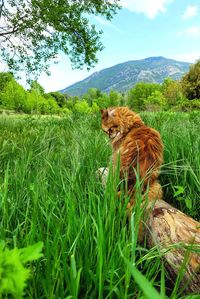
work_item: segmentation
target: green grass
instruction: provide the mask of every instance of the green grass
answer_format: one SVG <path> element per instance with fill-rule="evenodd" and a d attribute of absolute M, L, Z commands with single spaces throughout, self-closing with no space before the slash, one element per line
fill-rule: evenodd
<path fill-rule="evenodd" d="M 124 204 L 118 200 L 113 189 L 113 183 L 111 178 L 105 191 L 96 178 L 95 173 L 99 167 L 108 165 L 111 152 L 108 140 L 100 128 L 100 115 L 73 118 L 60 118 L 50 117 L 44 118 L 25 116 L 18 117 L 12 116 L 0 116 L 0 239 L 4 240 L 9 248 L 28 246 L 42 240 L 44 244 L 43 258 L 36 262 L 30 264 L 32 275 L 25 292 L 25 298 L 150 298 L 151 294 L 156 298 L 165 298 L 173 293 L 173 299 L 184 296 L 179 288 L 174 292 L 166 287 L 167 281 L 162 262 L 155 247 L 150 250 L 136 243 L 137 234 L 135 230 L 135 225 L 138 221 L 137 206 L 131 224 L 127 222 Z M 165 200 L 177 207 L 189 215 L 198 220 L 200 212 L 199 200 L 200 188 L 200 157 L 199 153 L 200 145 L 200 113 L 193 112 L 189 114 L 167 113 L 143 113 L 142 116 L 146 123 L 160 131 L 165 147 L 165 161 L 160 178 L 164 188 Z M 179 195 L 173 196 L 178 189 Z"/>

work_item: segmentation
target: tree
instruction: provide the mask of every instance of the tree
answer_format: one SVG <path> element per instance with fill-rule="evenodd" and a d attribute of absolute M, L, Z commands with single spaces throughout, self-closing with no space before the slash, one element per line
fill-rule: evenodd
<path fill-rule="evenodd" d="M 114 90 L 110 90 L 109 96 L 110 100 L 109 106 L 118 106 L 120 102 L 121 96 L 122 95 L 118 92 Z"/>
<path fill-rule="evenodd" d="M 27 94 L 25 90 L 21 85 L 17 83 L 13 76 L 9 73 L 0 73 L 0 105 L 5 108 L 10 109 L 14 109 L 17 111 L 24 111 L 24 108 L 26 104 Z"/>
<path fill-rule="evenodd" d="M 44 69 L 47 73 L 50 59 L 55 59 L 60 51 L 69 56 L 74 67 L 81 67 L 85 64 L 89 68 L 93 66 L 97 61 L 96 55 L 98 51 L 104 49 L 100 40 L 101 31 L 97 31 L 94 25 L 90 25 L 89 20 L 90 15 L 101 15 L 110 20 L 119 7 L 119 0 L 78 0 L 74 1 L 68 0 L 34 0 L 30 1 L 24 0 L 0 0 L 0 56 L 8 65 L 9 69 L 15 72 L 26 69 L 27 73 L 33 75 L 39 75 Z"/>
<path fill-rule="evenodd" d="M 79 102 L 78 100 L 74 106 L 74 111 L 78 113 L 83 113 L 83 114 L 85 113 L 86 114 L 91 112 L 91 109 L 88 104 L 86 100 L 79 100 Z"/>
<path fill-rule="evenodd" d="M 100 96 L 101 98 L 101 91 L 99 89 L 95 88 L 89 88 L 86 94 L 84 94 L 82 98 L 88 102 L 89 106 L 92 106 L 94 100 L 97 100 Z"/>
<path fill-rule="evenodd" d="M 153 92 L 157 91 L 156 90 L 160 91 L 161 88 L 159 84 L 150 83 L 146 83 L 140 82 L 141 83 L 137 83 L 134 88 L 130 89 L 127 96 L 127 103 L 129 107 L 136 111 L 139 111 L 144 109 L 145 102 L 149 96 L 151 96 Z"/>
<path fill-rule="evenodd" d="M 14 80 L 14 78 L 12 74 L 8 72 L 1 72 L 0 75 L 0 92 L 2 91 L 7 84 L 9 82 L 13 80 Z"/>
<path fill-rule="evenodd" d="M 66 106 L 67 100 L 66 95 L 63 94 L 59 92 L 51 92 L 49 93 L 44 95 L 45 97 L 49 97 L 49 96 L 53 98 L 54 98 L 54 99 L 57 103 L 60 108 L 61 106 L 61 108 Z"/>
<path fill-rule="evenodd" d="M 181 82 L 182 84 L 183 90 L 185 94 L 186 97 L 190 100 L 196 99 L 200 99 L 200 60 L 199 60 L 193 65 L 191 65 L 191 66 L 188 73 L 184 76 L 183 77 Z"/>
<path fill-rule="evenodd" d="M 37 94 L 44 95 L 45 91 L 43 87 L 36 81 L 31 81 L 30 86 L 30 91 L 34 90 L 34 92 L 35 90 Z"/>
<path fill-rule="evenodd" d="M 164 96 L 161 91 L 157 90 L 156 90 L 145 100 L 144 101 L 145 109 L 151 111 L 156 111 L 164 109 L 166 105 L 166 100 Z"/>
<path fill-rule="evenodd" d="M 163 83 L 162 86 L 162 92 L 164 96 L 165 97 L 167 102 L 168 108 L 172 106 L 174 106 L 180 104 L 184 99 L 181 83 L 178 81 L 174 80 L 171 78 L 166 78 Z"/>

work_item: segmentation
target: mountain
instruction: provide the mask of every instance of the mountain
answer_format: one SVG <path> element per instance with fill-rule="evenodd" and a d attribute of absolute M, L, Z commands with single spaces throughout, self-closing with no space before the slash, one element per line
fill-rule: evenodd
<path fill-rule="evenodd" d="M 74 96 L 75 95 L 79 96 L 85 94 L 89 88 L 97 88 L 104 92 L 108 92 L 112 89 L 123 92 L 127 91 L 131 88 L 138 82 L 161 83 L 166 77 L 170 77 L 176 80 L 181 78 L 189 69 L 190 63 L 177 61 L 170 59 L 165 58 L 160 56 L 161 57 L 150 57 L 145 59 L 129 61 L 121 63 L 94 73 L 85 79 L 67 87 L 59 92 Z"/>

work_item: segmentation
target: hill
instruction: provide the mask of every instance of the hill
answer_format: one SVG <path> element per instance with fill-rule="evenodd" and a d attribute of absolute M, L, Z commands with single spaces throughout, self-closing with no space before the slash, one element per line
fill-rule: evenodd
<path fill-rule="evenodd" d="M 176 80 L 181 78 L 183 74 L 189 70 L 190 63 L 177 61 L 159 56 L 160 57 L 151 57 L 140 60 L 129 61 L 115 65 L 109 68 L 104 69 L 91 75 L 83 80 L 73 84 L 59 91 L 66 94 L 75 96 L 75 95 L 79 96 L 87 92 L 88 88 L 97 88 L 104 92 L 108 92 L 112 89 L 119 91 L 124 92 L 128 90 L 132 87 L 138 82 L 161 83 L 166 77 L 170 77 Z"/>

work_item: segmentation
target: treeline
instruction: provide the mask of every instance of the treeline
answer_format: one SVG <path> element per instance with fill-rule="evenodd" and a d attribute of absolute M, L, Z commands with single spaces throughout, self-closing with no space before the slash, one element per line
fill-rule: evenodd
<path fill-rule="evenodd" d="M 187 111 L 200 109 L 200 60 L 196 64 L 192 65 L 188 73 L 183 77 L 181 81 L 176 81 L 170 78 L 166 78 L 162 84 L 148 83 L 138 83 L 125 94 L 112 90 L 108 93 L 103 93 L 99 90 L 95 88 L 88 89 L 88 92 L 81 97 L 76 96 L 72 97 L 55 92 L 46 93 L 41 85 L 34 81 L 31 82 L 29 90 L 25 90 L 15 79 L 11 73 L 0 73 L 0 108 L 3 109 L 13 110 L 17 112 L 22 112 L 30 114 L 59 114 L 82 113 L 91 113 L 99 111 L 100 109 L 112 106 L 127 105 L 135 111 L 149 110 L 148 111 L 168 110 L 177 111 Z"/>

